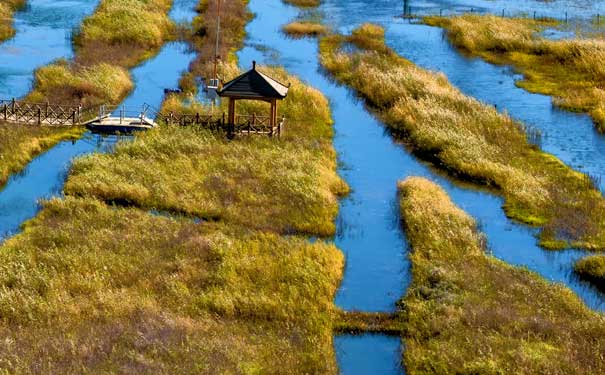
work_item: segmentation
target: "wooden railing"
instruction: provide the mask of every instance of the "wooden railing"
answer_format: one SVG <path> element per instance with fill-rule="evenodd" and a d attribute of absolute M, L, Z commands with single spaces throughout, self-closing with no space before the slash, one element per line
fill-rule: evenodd
<path fill-rule="evenodd" d="M 286 119 L 282 118 L 274 127 L 271 127 L 269 116 L 245 115 L 236 115 L 234 124 L 229 124 L 226 120 L 225 114 L 219 115 L 185 114 L 179 114 L 170 113 L 166 114 L 159 114 L 156 118 L 156 120 L 167 124 L 185 126 L 198 126 L 217 131 L 225 131 L 230 137 L 236 135 L 257 135 L 280 136 Z"/>
<path fill-rule="evenodd" d="M 53 105 L 46 103 L 31 103 L 14 99 L 10 100 L 0 100 L 0 121 L 11 123 L 57 126 L 67 126 L 80 125 L 84 111 L 78 106 L 71 106 Z"/>

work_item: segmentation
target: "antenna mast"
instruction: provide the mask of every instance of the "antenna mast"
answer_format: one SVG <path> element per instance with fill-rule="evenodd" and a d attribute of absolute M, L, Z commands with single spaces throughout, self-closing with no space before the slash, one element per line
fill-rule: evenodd
<path fill-rule="evenodd" d="M 219 40 L 220 36 L 221 20 L 221 0 L 218 0 L 217 24 L 216 39 L 215 55 L 214 64 L 214 78 L 218 80 L 218 75 L 217 68 L 218 70 L 217 64 L 218 66 L 219 52 Z"/>

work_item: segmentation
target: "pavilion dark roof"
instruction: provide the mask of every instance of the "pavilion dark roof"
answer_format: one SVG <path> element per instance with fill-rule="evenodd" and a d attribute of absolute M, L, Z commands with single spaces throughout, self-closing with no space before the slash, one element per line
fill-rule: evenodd
<path fill-rule="evenodd" d="M 218 91 L 218 95 L 222 97 L 230 97 L 246 99 L 284 99 L 288 93 L 289 87 L 266 75 L 256 69 L 256 63 L 253 63 L 253 68 L 247 72 L 232 80 L 226 83 L 221 90 Z"/>

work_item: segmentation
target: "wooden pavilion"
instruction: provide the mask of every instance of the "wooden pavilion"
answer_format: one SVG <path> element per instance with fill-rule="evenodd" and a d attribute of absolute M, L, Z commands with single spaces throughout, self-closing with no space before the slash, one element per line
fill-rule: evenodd
<path fill-rule="evenodd" d="M 222 88 L 216 92 L 220 97 L 229 98 L 229 102 L 227 123 L 230 128 L 239 131 L 245 132 L 247 125 L 249 133 L 252 127 L 256 133 L 263 132 L 258 128 L 267 128 L 267 134 L 272 135 L 276 132 L 279 134 L 283 119 L 278 125 L 277 114 L 277 102 L 286 98 L 290 86 L 285 85 L 257 70 L 255 60 L 252 69 L 232 80 L 224 84 Z M 269 116 L 236 116 L 235 110 L 237 100 L 252 100 L 268 102 L 271 106 Z"/>

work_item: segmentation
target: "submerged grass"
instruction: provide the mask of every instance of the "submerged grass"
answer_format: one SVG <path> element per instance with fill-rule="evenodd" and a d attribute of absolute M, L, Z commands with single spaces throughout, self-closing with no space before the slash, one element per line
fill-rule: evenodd
<path fill-rule="evenodd" d="M 516 84 L 529 91 L 553 96 L 556 105 L 570 111 L 590 113 L 599 131 L 605 131 L 605 90 L 602 85 L 605 80 L 605 69 L 602 63 L 605 59 L 605 40 L 598 38 L 580 39 L 548 40 L 539 34 L 546 27 L 555 25 L 550 21 L 538 21 L 522 18 L 504 18 L 488 15 L 467 15 L 449 18 L 441 17 L 428 17 L 423 20 L 427 24 L 444 28 L 447 32 L 452 44 L 470 54 L 479 56 L 492 63 L 512 65 L 524 75 L 525 79 Z"/>
<path fill-rule="evenodd" d="M 26 0 L 2 0 L 0 3 L 0 43 L 14 36 L 15 35 L 15 31 L 13 27 L 13 15 L 16 10 L 25 6 Z"/>
<path fill-rule="evenodd" d="M 457 176 L 497 188 L 506 197 L 505 209 L 508 216 L 522 222 L 543 227 L 540 244 L 551 249 L 572 246 L 600 250 L 605 248 L 605 201 L 588 177 L 573 170 L 551 155 L 544 153 L 529 143 L 524 126 L 492 108 L 464 95 L 449 83 L 444 75 L 423 70 L 397 55 L 384 44 L 383 30 L 378 26 L 364 25 L 348 37 L 336 35 L 323 38 L 321 42 L 321 60 L 323 65 L 337 80 L 354 88 L 377 113 L 394 134 L 407 142 L 414 152 Z"/>
<path fill-rule="evenodd" d="M 590 311 L 570 290 L 560 285 L 550 284 L 527 270 L 510 266 L 486 254 L 485 247 L 486 241 L 471 217 L 453 204 L 445 192 L 437 185 L 425 179 L 411 178 L 400 184 L 402 216 L 411 248 L 413 282 L 401 304 L 406 343 L 404 357 L 406 372 L 413 375 L 433 373 L 446 374 L 595 374 L 605 372 L 605 320 L 603 315 Z"/>
<path fill-rule="evenodd" d="M 52 127 L 3 125 L 0 121 L 0 189 L 6 183 L 10 175 L 18 172 L 36 155 L 58 143 L 61 140 L 72 138 L 78 138 L 82 133 L 83 129 L 62 127 L 58 128 Z"/>

